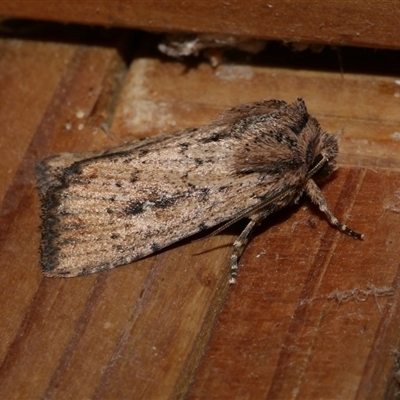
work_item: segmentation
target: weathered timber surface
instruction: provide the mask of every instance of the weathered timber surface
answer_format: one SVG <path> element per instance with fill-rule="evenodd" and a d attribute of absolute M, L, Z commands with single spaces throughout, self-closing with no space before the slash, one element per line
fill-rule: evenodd
<path fill-rule="evenodd" d="M 223 64 L 214 69 L 205 62 L 192 67 L 177 62 L 137 53 L 128 67 L 120 56 L 119 40 L 105 46 L 56 41 L 0 39 L 0 155 L 0 257 L 0 395 L 1 399 L 132 398 L 160 399 L 171 398 L 207 399 L 256 398 L 380 398 L 396 393 L 395 365 L 399 334 L 400 148 L 400 87 L 396 76 L 358 72 L 346 73 L 265 65 Z M 34 164 L 40 157 L 58 152 L 99 149 L 149 135 L 206 123 L 223 109 L 236 104 L 267 98 L 281 98 L 291 102 L 298 94 L 305 98 L 309 111 L 319 119 L 324 129 L 334 132 L 344 127 L 338 173 L 321 187 L 334 213 L 351 227 L 365 234 L 365 242 L 356 241 L 332 228 L 314 206 L 306 200 L 264 221 L 244 254 L 236 287 L 228 288 L 230 246 L 240 229 L 238 225 L 215 237 L 191 243 L 190 239 L 154 256 L 102 274 L 68 279 L 42 278 L 39 265 L 39 200 L 35 187 Z"/>

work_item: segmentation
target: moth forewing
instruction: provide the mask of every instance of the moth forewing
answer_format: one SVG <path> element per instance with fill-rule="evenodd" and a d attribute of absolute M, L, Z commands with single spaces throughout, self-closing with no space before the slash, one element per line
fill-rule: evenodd
<path fill-rule="evenodd" d="M 144 257 L 184 238 L 214 226 L 247 217 L 251 221 L 235 243 L 231 261 L 232 283 L 237 275 L 237 261 L 254 226 L 269 214 L 291 204 L 305 191 L 335 225 L 350 234 L 332 215 L 309 179 L 311 175 L 328 174 L 333 170 L 337 149 L 337 142 L 333 135 L 323 132 L 315 119 L 308 115 L 303 99 L 299 99 L 291 105 L 277 99 L 247 104 L 227 111 L 218 119 L 209 125 L 184 130 L 176 133 L 134 142 L 101 152 L 78 154 L 63 154 L 45 159 L 38 166 L 38 186 L 42 199 L 42 266 L 45 276 L 69 277 L 110 269 Z"/>

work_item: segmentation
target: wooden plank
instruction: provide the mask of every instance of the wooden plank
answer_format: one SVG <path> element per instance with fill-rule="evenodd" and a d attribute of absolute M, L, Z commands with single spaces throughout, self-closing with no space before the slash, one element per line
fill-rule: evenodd
<path fill-rule="evenodd" d="M 4 1 L 0 2 L 0 15 L 2 19 L 13 18 L 25 18 L 50 21 L 133 28 L 163 32 L 169 31 L 190 32 L 199 32 L 235 35 L 285 41 L 388 48 L 399 48 L 399 29 L 400 10 L 396 1 L 383 1 L 375 0 L 366 2 L 333 0 L 329 2 L 287 1 L 271 0 L 267 2 L 260 0 L 255 0 L 244 2 L 238 0 L 227 2 L 221 0 L 215 1 L 193 1 L 179 2 L 168 0 L 161 1 L 147 0 L 136 1 L 122 0 L 109 2 L 99 1 L 83 1 L 51 2 L 38 0 L 26 2 Z"/>
<path fill-rule="evenodd" d="M 52 134 L 53 122 L 58 110 L 53 106 L 50 116 L 46 115 L 47 127 L 43 122 L 43 115 L 47 112 L 48 103 L 54 100 L 53 96 L 65 69 L 65 63 L 73 63 L 75 54 L 74 48 L 67 46 L 62 49 L 57 46 L 45 45 L 41 43 L 26 43 L 12 40 L 3 42 L 3 53 L 1 69 L 4 83 L 1 104 L 8 104 L 16 109 L 2 108 L 2 122 L 6 123 L 2 137 L 4 155 L 2 168 L 4 172 L 8 167 L 11 179 L 5 173 L 1 183 L 1 191 L 3 195 L 2 208 L 2 246 L 11 239 L 11 243 L 19 246 L 17 238 L 19 233 L 22 244 L 32 235 L 32 231 L 16 233 L 13 229 L 16 225 L 15 220 L 21 217 L 18 213 L 19 206 L 30 212 L 24 218 L 28 218 L 29 224 L 33 227 L 38 225 L 37 212 L 37 205 L 31 197 L 26 198 L 25 186 L 34 184 L 35 179 L 33 169 L 34 162 L 33 155 L 24 159 L 27 149 L 30 155 L 33 151 L 28 147 L 38 129 L 42 130 L 42 138 Z M 13 274 L 15 262 L 23 262 L 23 257 L 29 253 L 28 249 L 22 252 L 20 248 L 14 249 L 8 255 L 8 262 L 1 270 L 3 277 L 3 282 L 14 282 L 17 290 L 15 296 L 19 292 L 30 298 L 37 282 L 32 281 L 32 270 L 27 262 L 26 275 L 20 270 L 18 275 Z M 21 319 L 26 308 L 9 307 L 3 300 L 2 314 L 8 321 L 20 323 L 16 317 L 21 311 Z M 3 358 L 10 341 L 3 336 L 1 353 Z M 46 149 L 40 140 L 36 145 L 38 153 L 45 154 Z M 15 326 L 7 326 L 5 334 L 11 336 L 15 334 Z M 57 48 L 60 56 L 59 62 L 52 61 Z M 34 249 L 33 257 L 37 264 L 37 244 L 33 243 Z M 40 83 L 41 92 L 38 88 L 37 78 L 43 81 L 47 78 L 46 83 Z M 28 305 L 16 302 L 16 298 L 11 298 L 13 303 L 25 307 Z M 48 65 L 47 72 L 43 67 L 44 63 Z M 27 291 L 28 282 L 33 286 Z M 57 107 L 64 106 L 61 100 Z M 22 141 L 16 141 L 15 137 L 20 137 Z M 30 93 L 30 88 L 34 89 L 35 93 Z M 39 64 L 32 63 L 35 58 Z M 5 246 L 4 251 L 11 250 Z M 13 118 L 7 119 L 10 113 Z M 59 120 L 60 126 L 64 121 Z M 20 114 L 25 117 L 19 119 Z M 35 241 L 39 238 L 36 234 Z"/>
<path fill-rule="evenodd" d="M 1 397 L 38 398 L 46 387 L 65 345 L 74 329 L 92 288 L 95 277 L 73 283 L 69 292 L 67 282 L 42 280 L 39 264 L 39 203 L 35 188 L 34 162 L 37 158 L 66 147 L 65 142 L 71 148 L 78 147 L 76 137 L 84 147 L 89 142 L 96 144 L 98 134 L 91 128 L 78 129 L 93 119 L 98 124 L 105 118 L 110 107 L 103 99 L 104 93 L 110 101 L 110 86 L 115 90 L 124 67 L 116 49 L 57 43 L 20 41 L 11 39 L 3 42 L 2 74 L 6 74 L 9 87 L 2 94 L 1 104 L 11 104 L 17 109 L 8 111 L 15 116 L 8 120 L 9 124 L 4 133 L 2 152 L 6 156 L 10 151 L 18 162 L 10 163 L 13 173 L 13 180 L 3 181 L 7 186 L 2 188 L 4 195 L 1 207 L 0 238 L 1 266 L 0 270 L 1 278 L 0 303 L 2 323 L 0 329 L 1 344 L 0 353 L 1 360 L 0 375 Z M 27 132 L 21 131 L 22 144 L 15 145 L 21 117 L 23 114 L 23 125 Z M 68 123 L 76 128 L 76 136 L 67 129 Z M 85 118 L 78 118 L 77 113 L 83 111 Z M 35 100 L 29 90 L 35 89 Z"/>
<path fill-rule="evenodd" d="M 366 234 L 367 242 L 358 243 L 331 228 L 309 203 L 303 203 L 294 212 L 286 211 L 266 224 L 269 229 L 253 241 L 243 260 L 243 282 L 232 289 L 188 398 L 241 398 L 250 392 L 253 397 L 291 398 L 294 393 L 303 397 L 381 398 L 386 389 L 384 382 L 390 381 L 394 359 L 392 349 L 398 346 L 397 334 L 400 322 L 397 316 L 398 296 L 392 297 L 399 286 L 398 253 L 398 190 L 396 184 L 400 173 L 376 168 L 378 165 L 399 168 L 399 148 L 394 133 L 399 125 L 397 86 L 395 77 L 299 71 L 276 68 L 236 66 L 221 66 L 216 70 L 204 64 L 182 74 L 184 68 L 173 62 L 164 62 L 160 68 L 158 60 L 141 58 L 133 62 L 122 96 L 133 107 L 117 109 L 116 117 L 128 132 L 141 130 L 145 134 L 166 130 L 177 124 L 197 124 L 208 104 L 210 114 L 227 107 L 231 99 L 239 96 L 243 102 L 259 99 L 268 91 L 268 97 L 278 97 L 281 92 L 287 101 L 300 92 L 308 101 L 310 112 L 318 116 L 324 128 L 335 131 L 344 126 L 346 130 L 341 141 L 343 149 L 340 160 L 348 164 L 363 165 L 367 170 L 342 168 L 332 181 L 324 186 L 324 191 L 336 215 Z M 219 91 L 196 89 L 205 83 Z M 342 297 L 347 300 L 344 304 L 337 304 Z"/>
<path fill-rule="evenodd" d="M 31 130 L 28 146 L 19 145 L 13 178 L 5 183 L 0 225 L 1 277 L 0 286 L 1 341 L 0 398 L 182 398 L 187 392 L 189 397 L 222 398 L 269 395 L 301 393 L 305 397 L 339 392 L 345 398 L 382 395 L 395 360 L 389 353 L 398 346 L 398 293 L 386 292 L 387 297 L 374 296 L 373 288 L 398 287 L 398 208 L 399 142 L 394 134 L 399 125 L 397 86 L 395 76 L 352 74 L 262 66 L 222 65 L 215 69 L 201 62 L 194 69 L 177 62 L 136 55 L 117 98 L 124 67 L 115 47 L 92 47 L 76 44 L 44 43 L 44 57 L 36 57 L 36 42 L 21 42 L 27 62 L 37 72 L 56 51 L 66 60 L 64 68 L 49 62 L 48 76 L 55 74 L 43 95 L 50 99 L 39 120 L 25 121 Z M 145 260 L 101 274 L 69 279 L 41 279 L 38 263 L 39 230 L 38 199 L 34 188 L 33 161 L 43 155 L 59 151 L 86 150 L 105 147 L 130 139 L 205 123 L 222 109 L 239 103 L 274 97 L 291 101 L 298 95 L 304 96 L 310 112 L 321 120 L 324 130 L 347 129 L 342 138 L 341 170 L 322 188 L 334 212 L 348 224 L 366 234 L 366 242 L 357 242 L 330 227 L 318 211 L 306 201 L 266 221 L 244 255 L 238 285 L 233 288 L 218 323 L 214 324 L 228 291 L 230 244 L 240 227 L 236 227 L 212 239 L 190 243 L 190 239 Z M 337 289 L 350 297 L 340 304 L 326 297 Z M 113 115 L 109 134 L 101 130 L 99 125 L 110 120 Z M 1 151 L 12 151 L 12 141 L 8 135 Z M 210 346 L 200 364 L 200 360 L 211 334 Z M 26 82 L 18 74 L 12 82 Z M 11 125 L 20 123 L 13 117 Z M 196 378 L 189 392 L 190 381 Z"/>
<path fill-rule="evenodd" d="M 14 178 L 24 154 L 53 94 L 54 87 L 58 85 L 65 63 L 72 55 L 73 51 L 72 47 L 65 47 L 60 57 L 51 57 L 52 48 L 41 43 L 31 43 L 27 46 L 20 40 L 2 40 L 0 52 L 4 55 L 0 58 L 0 104 L 0 124 L 2 131 L 0 138 L 0 147 L 13 150 L 4 153 L 0 160 L 0 174 L 2 178 L 0 184 L 0 201 L 2 201 L 9 186 Z M 43 69 L 40 62 L 32 64 L 31 60 L 34 53 L 39 61 L 46 59 L 48 63 L 48 70 Z"/>
<path fill-rule="evenodd" d="M 58 85 L 52 86 L 53 93 L 37 129 L 33 131 L 30 143 L 22 154 L 15 176 L 7 188 L 2 206 L 1 235 L 1 312 L 6 321 L 0 332 L 2 347 L 2 363 L 0 367 L 0 398 L 24 398 L 105 397 L 125 397 L 133 391 L 149 398 L 186 391 L 227 292 L 228 268 L 221 268 L 231 251 L 226 245 L 232 238 L 228 235 L 189 245 L 184 252 L 177 248 L 137 263 L 134 271 L 123 268 L 104 274 L 70 280 L 54 279 L 41 279 L 38 250 L 39 241 L 38 218 L 39 207 L 33 168 L 35 158 L 59 151 L 71 151 L 115 144 L 119 131 L 115 128 L 108 135 L 99 128 L 101 122 L 106 121 L 113 104 L 112 93 L 118 90 L 117 82 L 123 71 L 118 53 L 114 48 L 101 48 L 73 45 L 69 63 L 64 57 L 64 69 L 47 72 L 60 75 Z M 46 59 L 37 58 L 32 51 L 25 62 L 46 65 Z M 59 44 L 51 44 L 46 57 L 53 55 Z M 163 383 L 154 386 L 153 378 Z M 11 139 L 5 142 L 11 150 Z M 132 370 L 137 372 L 132 380 Z M 212 252 L 213 247 L 221 250 Z M 206 256 L 200 256 L 206 250 Z"/>
<path fill-rule="evenodd" d="M 190 392 L 189 399 L 243 398 L 250 393 L 253 398 L 281 399 L 302 398 L 308 399 L 319 398 L 373 399 L 382 398 L 391 379 L 395 356 L 393 352 L 399 345 L 400 318 L 398 314 L 400 276 L 398 247 L 400 218 L 398 211 L 390 208 L 398 203 L 398 188 L 399 172 L 381 170 L 341 169 L 334 179 L 323 187 L 336 216 L 346 220 L 366 235 L 365 242 L 357 242 L 331 229 L 308 202 L 303 202 L 288 215 L 283 213 L 265 224 L 268 228 L 256 236 L 243 258 L 237 286 L 231 290 Z"/>

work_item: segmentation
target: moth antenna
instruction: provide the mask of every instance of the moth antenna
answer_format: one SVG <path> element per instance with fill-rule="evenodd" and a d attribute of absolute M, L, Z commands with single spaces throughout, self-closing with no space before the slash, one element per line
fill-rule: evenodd
<path fill-rule="evenodd" d="M 324 154 L 320 155 L 322 156 L 321 160 L 309 171 L 306 177 L 306 180 L 308 180 L 325 165 L 325 163 L 329 161 L 329 158 Z"/>
<path fill-rule="evenodd" d="M 220 227 L 215 230 L 211 233 L 202 238 L 194 240 L 194 242 L 210 238 L 220 233 L 227 228 L 242 219 L 248 217 L 252 214 L 261 210 L 281 197 L 284 197 L 291 189 L 291 187 L 286 187 L 274 195 L 266 199 L 260 203 L 245 210 L 241 213 L 237 215 L 232 219 L 225 223 Z"/>

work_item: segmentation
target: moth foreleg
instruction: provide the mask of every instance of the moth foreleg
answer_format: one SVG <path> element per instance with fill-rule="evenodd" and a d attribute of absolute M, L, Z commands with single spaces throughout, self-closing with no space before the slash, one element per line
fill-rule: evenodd
<path fill-rule="evenodd" d="M 309 179 L 305 187 L 305 192 L 310 198 L 312 202 L 318 206 L 321 211 L 325 214 L 330 223 L 346 233 L 356 239 L 362 240 L 364 239 L 364 235 L 356 232 L 351 229 L 337 219 L 328 208 L 328 205 L 324 196 L 320 189 L 312 179 Z"/>
<path fill-rule="evenodd" d="M 250 233 L 255 226 L 261 219 L 256 217 L 254 219 L 252 218 L 245 228 L 238 237 L 233 244 L 233 248 L 231 258 L 231 277 L 228 284 L 236 284 L 236 278 L 238 274 L 238 262 L 248 242 Z"/>

